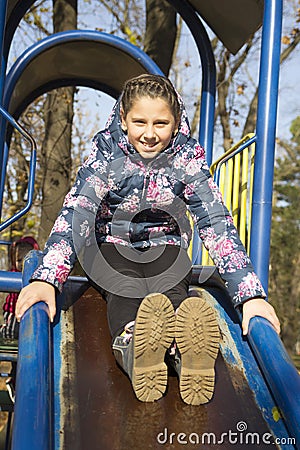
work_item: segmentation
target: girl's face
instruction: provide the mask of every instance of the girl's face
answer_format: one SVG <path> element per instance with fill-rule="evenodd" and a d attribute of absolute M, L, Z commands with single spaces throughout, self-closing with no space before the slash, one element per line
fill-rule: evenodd
<path fill-rule="evenodd" d="M 143 97 L 136 100 L 131 108 L 125 118 L 121 110 L 122 128 L 127 131 L 128 140 L 142 157 L 147 158 L 153 158 L 167 147 L 176 131 L 178 126 L 169 106 L 165 100 L 161 98 L 153 99 L 149 97 Z"/>

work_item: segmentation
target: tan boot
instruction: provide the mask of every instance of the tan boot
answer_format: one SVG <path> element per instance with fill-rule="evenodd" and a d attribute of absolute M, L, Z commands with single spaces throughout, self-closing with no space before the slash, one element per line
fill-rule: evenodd
<path fill-rule="evenodd" d="M 175 336 L 176 343 L 181 356 L 180 373 L 180 392 L 182 400 L 186 403 L 192 405 L 197 405 L 206 403 L 211 400 L 214 391 L 215 375 L 214 367 L 219 348 L 220 334 L 219 329 L 214 310 L 203 298 L 197 297 L 191 297 L 184 300 L 177 310 Z"/>
<path fill-rule="evenodd" d="M 117 360 L 128 374 L 131 380 L 134 391 L 139 400 L 145 402 L 152 402 L 162 397 L 165 392 L 167 384 L 167 367 L 164 361 L 166 351 L 169 347 L 174 339 L 175 327 L 175 317 L 173 305 L 167 297 L 162 294 L 157 293 L 148 295 L 144 298 L 139 308 L 135 322 L 132 339 L 128 345 L 122 347 L 116 340 L 113 346 L 114 352 Z"/>

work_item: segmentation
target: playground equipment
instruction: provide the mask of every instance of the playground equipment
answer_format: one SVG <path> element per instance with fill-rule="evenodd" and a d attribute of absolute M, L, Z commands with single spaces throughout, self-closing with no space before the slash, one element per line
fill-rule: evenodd
<path fill-rule="evenodd" d="M 248 340 L 242 339 L 238 315 L 232 308 L 223 284 L 212 267 L 200 267 L 198 254 L 194 249 L 192 290 L 206 289 L 209 302 L 216 308 L 223 337 L 217 365 L 216 393 L 212 402 L 199 408 L 183 405 L 178 396 L 175 377 L 171 377 L 168 394 L 156 404 L 142 404 L 135 399 L 128 381 L 115 365 L 110 350 L 109 334 L 105 322 L 105 305 L 85 278 L 70 277 L 58 302 L 58 313 L 54 324 L 50 325 L 45 304 L 34 305 L 25 315 L 20 324 L 17 383 L 12 446 L 13 450 L 114 449 L 176 448 L 186 445 L 205 444 L 207 448 L 222 448 L 238 442 L 241 448 L 250 443 L 263 448 L 273 442 L 281 449 L 300 448 L 300 378 L 280 339 L 267 321 L 260 318 L 251 319 Z M 249 251 L 256 270 L 267 291 L 274 156 L 282 9 L 282 0 L 246 1 L 230 0 L 225 3 L 215 0 L 209 2 L 169 0 L 188 26 L 195 40 L 200 55 L 202 71 L 200 141 L 206 149 L 208 162 L 212 163 L 214 105 L 215 101 L 215 64 L 210 42 L 199 16 L 209 25 L 229 50 L 235 53 L 262 23 L 262 31 L 257 126 L 254 134 L 239 145 L 217 165 L 222 165 L 250 145 L 255 145 L 252 199 L 251 229 L 259 229 L 260 233 L 251 233 Z M 30 102 L 43 93 L 60 86 L 77 85 L 92 87 L 117 97 L 126 78 L 145 72 L 161 73 L 160 69 L 139 49 L 119 38 L 95 31 L 76 30 L 52 35 L 28 48 L 7 74 L 7 58 L 16 27 L 34 0 L 2 0 L 0 11 L 1 70 L 0 75 L 0 162 L 1 166 L 0 197 L 2 201 L 12 126 L 27 137 L 33 149 L 29 188 L 33 189 L 35 156 L 34 141 L 17 122 L 19 116 Z M 0 292 L 17 292 L 26 284 L 39 260 L 39 252 L 34 252 L 25 261 L 23 275 L 0 271 Z M 31 202 L 30 195 L 28 207 L 0 225 L 0 231 L 27 212 Z M 100 70 L 97 61 L 105 61 Z M 97 59 L 89 57 L 96 53 Z"/>

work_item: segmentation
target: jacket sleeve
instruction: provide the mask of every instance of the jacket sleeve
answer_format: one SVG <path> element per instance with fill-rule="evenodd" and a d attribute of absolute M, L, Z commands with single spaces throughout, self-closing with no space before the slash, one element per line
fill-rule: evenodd
<path fill-rule="evenodd" d="M 44 249 L 42 261 L 41 265 L 36 269 L 30 281 L 39 280 L 44 281 L 53 285 L 60 291 L 76 261 L 83 251 L 94 248 L 96 244 L 95 239 L 95 218 L 101 201 L 108 191 L 107 173 L 110 155 L 108 142 L 103 135 L 99 133 L 93 140 L 92 145 L 92 149 L 88 158 L 79 170 L 74 185 L 66 196 L 64 200 L 63 206 L 55 222 Z"/>
<path fill-rule="evenodd" d="M 213 261 L 228 290 L 235 307 L 251 298 L 260 297 L 266 297 L 265 293 L 260 281 L 254 271 L 252 264 L 240 239 L 230 214 L 223 202 L 221 193 L 212 178 L 209 169 L 205 160 L 204 150 L 199 144 L 195 144 L 191 149 L 190 158 L 186 166 L 185 199 L 204 245 Z"/>

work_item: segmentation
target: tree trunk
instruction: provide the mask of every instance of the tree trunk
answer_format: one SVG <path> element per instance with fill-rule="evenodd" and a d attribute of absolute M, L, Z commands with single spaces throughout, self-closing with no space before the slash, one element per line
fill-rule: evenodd
<path fill-rule="evenodd" d="M 71 144 L 73 111 L 74 87 L 66 87 L 60 89 L 54 90 L 48 93 L 45 105 L 45 137 L 42 147 L 41 166 L 43 171 L 41 219 L 38 240 L 40 245 L 43 246 L 50 232 L 58 212 L 62 205 L 64 197 L 70 188 L 71 162 Z M 77 0 L 53 0 L 53 18 L 54 32 L 64 31 L 77 28 Z"/>
<path fill-rule="evenodd" d="M 176 37 L 177 28 L 176 23 L 176 10 L 165 0 L 146 0 L 146 28 L 144 44 L 144 50 L 160 68 L 165 75 L 168 76 L 171 64 Z"/>

